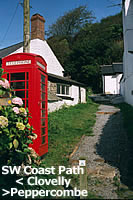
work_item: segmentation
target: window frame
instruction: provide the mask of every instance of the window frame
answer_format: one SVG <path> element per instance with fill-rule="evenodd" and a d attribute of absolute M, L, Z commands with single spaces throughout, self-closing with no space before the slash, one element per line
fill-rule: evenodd
<path fill-rule="evenodd" d="M 58 83 L 55 85 L 57 86 L 56 95 L 61 96 L 66 96 L 70 97 L 70 85 L 66 84 Z M 64 93 L 63 90 L 63 86 L 64 88 Z M 58 94 L 58 92 L 59 92 L 59 93 Z"/>

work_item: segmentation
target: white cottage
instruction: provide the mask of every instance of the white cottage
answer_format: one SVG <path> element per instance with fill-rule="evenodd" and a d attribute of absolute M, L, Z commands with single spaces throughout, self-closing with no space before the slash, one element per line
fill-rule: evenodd
<path fill-rule="evenodd" d="M 101 70 L 103 85 L 103 93 L 106 94 L 121 94 L 120 87 L 120 82 L 122 77 L 123 71 L 123 64 L 121 63 L 114 63 L 111 65 L 105 65 L 101 66 Z"/>
<path fill-rule="evenodd" d="M 123 25 L 124 43 L 124 47 L 123 64 L 123 78 L 121 82 L 121 87 L 122 95 L 124 96 L 125 102 L 129 103 L 129 104 L 133 105 L 133 0 L 123 0 L 122 2 L 123 6 L 122 10 L 123 14 Z"/>
<path fill-rule="evenodd" d="M 74 105 L 78 103 L 86 103 L 86 89 L 84 84 L 80 83 L 69 78 L 63 76 L 64 74 L 64 70 L 45 39 L 44 38 L 44 25 L 45 21 L 43 17 L 38 14 L 36 14 L 32 16 L 31 21 L 31 33 L 30 48 L 30 52 L 33 53 L 40 55 L 44 58 L 47 64 L 48 78 L 48 106 L 49 112 L 51 112 L 57 109 L 58 109 L 65 104 L 66 105 Z M 0 50 L 0 58 L 2 58 L 10 54 L 19 53 L 23 52 L 23 42 L 16 44 L 6 48 Z"/>

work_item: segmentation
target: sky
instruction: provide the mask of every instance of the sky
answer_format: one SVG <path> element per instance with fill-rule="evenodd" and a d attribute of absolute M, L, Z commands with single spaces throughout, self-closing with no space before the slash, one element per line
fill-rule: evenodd
<path fill-rule="evenodd" d="M 122 1 L 120 0 L 30 0 L 30 7 L 31 5 L 30 14 L 30 18 L 33 14 L 37 13 L 41 14 L 45 19 L 46 20 L 45 25 L 45 30 L 47 31 L 49 26 L 56 22 L 57 19 L 65 13 L 81 5 L 86 5 L 88 9 L 89 10 L 93 11 L 95 18 L 96 16 L 96 21 L 100 21 L 101 19 L 111 15 L 115 15 L 115 14 L 120 12 L 122 7 L 118 6 L 111 6 L 114 5 L 118 4 Z M 24 0 L 1 0 L 0 11 L 0 49 L 5 48 L 9 46 L 23 41 L 23 8 L 20 3 L 24 2 L 22 1 Z"/>

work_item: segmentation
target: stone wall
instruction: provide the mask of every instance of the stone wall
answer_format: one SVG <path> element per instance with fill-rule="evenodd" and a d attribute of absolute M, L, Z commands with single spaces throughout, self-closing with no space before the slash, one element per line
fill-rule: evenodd
<path fill-rule="evenodd" d="M 57 84 L 50 81 L 48 81 L 48 91 L 49 91 L 54 94 L 58 93 L 57 92 Z"/>

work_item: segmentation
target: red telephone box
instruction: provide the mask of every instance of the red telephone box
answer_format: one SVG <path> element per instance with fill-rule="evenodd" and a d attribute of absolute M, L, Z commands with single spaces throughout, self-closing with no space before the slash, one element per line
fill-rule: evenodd
<path fill-rule="evenodd" d="M 41 56 L 29 53 L 16 53 L 18 54 L 13 54 L 3 58 L 2 63 L 2 68 L 3 66 L 5 72 L 9 72 L 8 73 L 5 78 L 9 80 L 10 84 L 14 89 L 16 96 L 21 97 L 24 103 L 25 108 L 27 107 L 33 119 L 29 119 L 30 124 L 32 125 L 35 130 L 35 132 L 38 136 L 36 140 L 33 141 L 33 145 L 32 146 L 35 151 L 41 156 L 48 152 L 48 121 L 47 100 L 47 82 L 48 78 L 47 73 L 47 65 L 45 61 Z"/>

